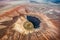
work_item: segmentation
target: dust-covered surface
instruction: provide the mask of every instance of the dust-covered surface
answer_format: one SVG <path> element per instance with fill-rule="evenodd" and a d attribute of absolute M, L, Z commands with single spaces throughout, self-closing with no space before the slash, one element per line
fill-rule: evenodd
<path fill-rule="evenodd" d="M 9 6 L 8 8 L 10 8 L 10 9 L 7 10 L 7 11 L 4 10 L 6 12 L 8 11 L 8 13 L 5 13 L 3 12 L 3 10 L 2 11 L 3 14 L 2 15 L 0 15 L 0 17 L 1 19 L 0 19 L 0 25 L 4 25 L 0 28 L 0 40 L 60 40 L 60 6 L 59 5 L 49 5 L 49 4 L 35 4 L 35 3 L 28 3 L 28 4 L 27 3 L 26 4 L 24 4 L 24 6 L 20 6 L 19 3 L 15 6 L 11 8 Z M 38 29 L 36 29 L 33 32 L 31 32 L 27 30 L 26 32 L 25 29 L 23 29 L 23 24 L 25 21 L 27 15 L 31 15 L 31 16 L 34 16 L 40 19 L 41 21 L 40 27 Z M 13 11 L 8 11 L 8 10 L 13 9 L 14 7 L 19 6 L 19 8 L 15 10 L 15 9 Z M 25 18 L 21 18 L 21 16 L 25 17 Z M 5 19 L 10 19 L 10 20 L 5 20 Z M 5 15 L 3 15 L 4 13 Z M 1 20 L 3 20 L 2 22 Z M 4 27 L 5 25 L 6 27 Z M 11 18 L 13 18 L 11 19 Z M 17 27 L 17 26 L 19 26 Z M 9 14 L 10 13 L 10 14 Z M 6 16 L 7 15 L 7 16 Z M 28 31 L 28 32 L 27 31 Z"/>

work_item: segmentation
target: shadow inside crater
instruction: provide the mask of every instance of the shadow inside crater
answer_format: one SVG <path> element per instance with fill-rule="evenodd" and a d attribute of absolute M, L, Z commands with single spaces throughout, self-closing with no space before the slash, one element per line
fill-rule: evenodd
<path fill-rule="evenodd" d="M 35 29 L 40 27 L 41 20 L 40 22 L 39 18 L 37 18 L 33 16 L 27 16 L 27 20 L 31 22 L 33 23 L 31 24 L 33 24 Z"/>

